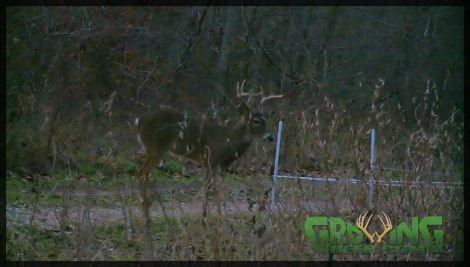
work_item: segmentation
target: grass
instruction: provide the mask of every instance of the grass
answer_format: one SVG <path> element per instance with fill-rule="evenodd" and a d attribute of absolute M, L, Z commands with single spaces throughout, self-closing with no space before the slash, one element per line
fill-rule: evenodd
<path fill-rule="evenodd" d="M 324 212 L 332 216 L 336 214 L 354 220 L 362 209 L 357 200 L 364 188 L 359 185 L 351 186 L 334 186 L 324 183 L 312 183 L 308 181 L 283 180 L 278 183 L 279 196 L 277 212 L 271 211 L 264 192 L 270 188 L 270 180 L 265 177 L 231 175 L 227 174 L 224 178 L 225 198 L 226 203 L 239 201 L 246 203 L 246 207 L 239 206 L 222 217 L 217 215 L 216 208 L 212 207 L 212 215 L 204 226 L 201 222 L 199 199 L 196 195 L 198 191 L 188 193 L 169 190 L 161 193 L 164 204 L 170 209 L 170 202 L 196 203 L 197 211 L 183 213 L 179 216 L 166 219 L 162 216 L 154 216 L 151 226 L 151 235 L 154 259 L 165 260 L 246 260 L 327 259 L 327 255 L 315 253 L 309 246 L 303 230 L 303 222 L 309 216 Z M 31 224 L 13 220 L 11 212 L 7 212 L 7 259 L 12 260 L 64 260 L 71 259 L 106 260 L 140 260 L 146 254 L 142 218 L 138 215 L 139 203 L 138 194 L 128 194 L 118 188 L 137 184 L 131 177 L 125 176 L 109 180 L 105 183 L 96 182 L 93 191 L 89 191 L 88 198 L 83 191 L 90 190 L 90 185 L 85 181 L 72 183 L 69 176 L 52 179 L 43 179 L 35 185 L 39 188 L 40 197 L 36 198 L 30 192 L 34 187 L 31 181 L 11 176 L 7 177 L 7 202 L 11 207 L 33 206 L 40 210 L 55 207 L 83 208 L 87 210 L 101 208 L 118 210 L 125 209 L 130 211 L 127 218 L 108 221 L 104 223 L 89 221 L 85 213 L 63 220 L 59 225 L 46 227 L 39 222 Z M 430 190 L 426 192 L 441 196 L 441 201 L 426 204 L 429 213 L 444 214 L 458 218 L 458 206 L 448 206 L 452 201 L 461 202 L 455 192 Z M 155 181 L 162 186 L 183 187 L 188 185 L 188 180 L 195 183 L 194 187 L 198 188 L 202 185 L 200 177 L 189 178 L 182 176 L 172 178 L 167 175 L 160 175 L 164 171 L 156 170 L 152 175 Z M 404 195 L 404 201 L 420 201 L 399 188 L 390 188 L 379 192 L 380 198 L 387 199 L 387 203 L 393 203 Z M 449 223 L 447 227 L 448 243 L 449 248 L 458 243 L 459 237 L 455 235 L 463 228 L 463 221 L 456 220 Z M 462 253 L 456 245 L 457 251 L 451 255 L 427 255 L 428 259 L 450 260 Z M 336 255 L 334 259 L 374 259 L 367 255 Z M 68 200 L 64 200 L 64 191 L 56 192 L 50 189 L 66 187 L 73 184 L 75 189 L 69 192 Z M 406 211 L 385 206 L 386 211 L 400 214 Z M 406 259 L 407 255 L 394 255 L 399 259 Z M 413 255 L 412 259 L 420 259 L 425 256 Z M 214 204 L 216 196 L 212 193 L 211 198 Z M 331 203 L 325 206 L 325 200 Z M 101 194 L 105 189 L 108 194 Z"/>

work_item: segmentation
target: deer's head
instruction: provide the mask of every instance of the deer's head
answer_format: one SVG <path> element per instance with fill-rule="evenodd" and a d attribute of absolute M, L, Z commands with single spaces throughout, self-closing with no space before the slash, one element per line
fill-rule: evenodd
<path fill-rule="evenodd" d="M 252 136 L 258 137 L 262 137 L 270 142 L 274 141 L 272 133 L 268 130 L 266 126 L 267 114 L 262 112 L 263 110 L 263 103 L 269 99 L 280 98 L 284 95 L 274 95 L 264 96 L 264 92 L 261 86 L 259 93 L 246 92 L 242 90 L 246 81 L 244 80 L 240 86 L 237 82 L 237 96 L 241 103 L 239 107 L 239 111 L 242 116 L 241 121 L 247 125 L 249 132 Z M 256 96 L 260 96 L 261 98 L 255 107 L 255 109 L 250 107 L 248 103 Z M 248 100 L 245 102 L 241 97 L 248 97 Z"/>

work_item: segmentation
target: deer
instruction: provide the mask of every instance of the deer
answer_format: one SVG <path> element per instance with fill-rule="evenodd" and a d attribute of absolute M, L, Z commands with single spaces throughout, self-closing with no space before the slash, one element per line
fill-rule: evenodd
<path fill-rule="evenodd" d="M 226 167 L 241 157 L 247 150 L 255 138 L 261 137 L 273 142 L 272 134 L 267 130 L 265 113 L 252 110 L 247 103 L 256 96 L 261 96 L 258 107 L 262 108 L 263 103 L 267 100 L 284 97 L 281 95 L 274 95 L 264 96 L 263 88 L 257 93 L 244 91 L 245 79 L 240 85 L 237 81 L 236 90 L 238 99 L 240 103 L 237 108 L 239 115 L 238 119 L 224 123 L 206 119 L 197 118 L 185 112 L 166 106 L 160 106 L 152 112 L 140 116 L 135 119 L 135 131 L 137 135 L 137 140 L 143 151 L 146 158 L 136 174 L 139 184 L 143 211 L 146 223 L 150 222 L 149 210 L 153 202 L 153 196 L 157 196 L 166 218 L 166 213 L 160 196 L 149 191 L 149 174 L 152 169 L 167 153 L 173 156 L 182 157 L 194 162 L 205 170 L 205 184 L 203 188 L 204 197 L 202 211 L 203 219 L 208 215 L 208 191 L 214 185 L 218 171 L 222 167 Z M 246 102 L 241 98 L 248 97 Z"/>

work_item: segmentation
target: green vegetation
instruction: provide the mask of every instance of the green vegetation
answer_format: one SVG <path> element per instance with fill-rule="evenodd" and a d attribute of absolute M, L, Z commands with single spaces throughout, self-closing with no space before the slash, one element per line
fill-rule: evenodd
<path fill-rule="evenodd" d="M 301 259 L 326 259 L 324 255 L 314 253 L 304 240 L 303 221 L 307 216 L 324 213 L 333 214 L 354 221 L 362 210 L 360 200 L 367 188 L 362 185 L 335 185 L 308 181 L 282 180 L 278 182 L 278 211 L 272 212 L 266 191 L 270 188 L 270 178 L 224 174 L 223 184 L 225 216 L 218 216 L 215 191 L 211 193 L 212 213 L 204 226 L 202 222 L 200 201 L 202 181 L 197 177 L 175 177 L 171 182 L 167 173 L 158 168 L 151 175 L 157 185 L 169 218 L 162 216 L 159 204 L 155 204 L 154 210 L 159 214 L 152 217 L 151 232 L 154 259 L 163 260 L 190 260 L 205 259 L 241 260 L 251 257 L 258 260 Z M 145 252 L 143 222 L 140 213 L 140 200 L 136 188 L 131 192 L 137 183 L 131 176 L 114 178 L 102 184 L 96 183 L 91 191 L 88 182 L 75 183 L 73 188 L 66 193 L 62 188 L 71 185 L 69 176 L 53 179 L 42 179 L 39 183 L 38 199 L 31 194 L 32 182 L 16 177 L 7 177 L 7 233 L 7 258 L 13 260 L 54 260 L 81 259 L 104 260 L 141 260 Z M 461 202 L 461 190 L 435 190 L 425 187 L 422 193 L 414 196 L 408 192 L 413 189 L 392 187 L 380 190 L 380 198 L 387 201 L 377 204 L 390 213 L 404 216 L 425 210 L 427 214 L 441 214 L 457 218 L 464 209 L 455 204 Z M 461 257 L 459 249 L 461 238 L 454 235 L 463 229 L 463 220 L 449 221 L 446 228 L 447 246 L 457 248 L 456 254 L 426 256 L 436 260 L 447 260 Z M 68 216 L 53 210 L 68 208 Z M 364 255 L 353 255 L 354 259 L 366 259 Z M 397 254 L 397 259 L 405 259 L 410 256 Z M 411 210 L 401 209 L 400 206 L 413 206 Z M 433 194 L 433 198 L 420 198 L 427 194 Z M 336 255 L 335 259 L 346 259 L 344 255 Z M 423 259 L 423 255 L 413 255 L 414 259 Z M 79 209 L 90 212 L 88 216 Z M 180 207 L 189 205 L 189 209 Z"/>

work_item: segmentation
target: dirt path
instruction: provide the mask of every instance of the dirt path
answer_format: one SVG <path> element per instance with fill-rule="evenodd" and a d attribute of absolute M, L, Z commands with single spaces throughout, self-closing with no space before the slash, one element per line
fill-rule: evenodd
<path fill-rule="evenodd" d="M 142 218 L 141 205 L 133 204 L 124 205 L 119 202 L 111 207 L 89 206 L 84 205 L 80 206 L 74 206 L 67 208 L 60 206 L 36 208 L 32 206 L 23 205 L 7 204 L 6 211 L 7 223 L 28 225 L 33 224 L 48 229 L 59 229 L 62 221 L 69 219 L 73 222 L 79 223 L 82 221 L 89 222 L 93 224 L 111 224 L 120 221 L 124 221 L 129 218 Z M 188 201 L 180 202 L 176 200 L 167 201 L 163 204 L 165 208 L 166 214 L 170 217 L 179 217 L 183 215 L 200 216 L 202 211 L 202 193 L 200 192 L 200 186 L 196 184 L 185 184 L 183 185 L 168 186 L 159 188 L 160 195 L 167 194 L 171 194 L 177 192 L 181 195 L 188 194 L 193 194 L 188 197 Z M 230 197 L 226 199 L 223 209 L 225 213 L 229 213 L 247 210 L 248 206 L 246 200 L 242 198 L 234 198 Z M 95 196 L 116 197 L 117 192 L 114 190 L 96 190 L 91 192 L 77 191 L 70 193 L 75 196 L 83 197 L 89 194 Z M 151 216 L 155 217 L 164 216 L 160 205 L 157 201 L 151 208 Z M 210 203 L 211 211 L 215 213 L 217 210 L 215 199 L 212 199 Z M 55 192 L 57 195 L 61 192 Z"/>
<path fill-rule="evenodd" d="M 79 224 L 86 222 L 94 225 L 111 224 L 118 222 L 129 221 L 129 218 L 141 220 L 142 216 L 141 208 L 137 201 L 126 204 L 119 201 L 120 197 L 133 195 L 134 200 L 139 194 L 135 185 L 131 188 L 117 188 L 87 191 L 82 189 L 75 189 L 69 192 L 70 195 L 84 199 L 88 196 L 109 198 L 111 204 L 103 205 L 77 205 L 66 208 L 59 204 L 40 208 L 23 205 L 7 204 L 6 210 L 7 224 L 19 224 L 28 225 L 33 224 L 42 228 L 51 229 L 60 229 L 61 224 L 66 221 Z M 185 183 L 183 184 L 170 184 L 158 186 L 158 192 L 165 198 L 164 206 L 168 217 L 193 216 L 200 216 L 202 211 L 202 201 L 203 197 L 200 183 Z M 259 199 L 265 187 L 255 189 L 242 185 L 224 185 L 224 202 L 222 208 L 224 213 L 249 213 L 257 210 L 263 200 Z M 310 209 L 323 214 L 328 207 L 325 201 L 303 203 Z M 160 205 L 157 201 L 151 208 L 151 216 L 155 218 L 164 216 Z M 279 208 L 295 212 L 300 207 L 298 206 L 283 202 Z M 212 195 L 210 203 L 210 209 L 212 213 L 217 214 L 216 196 Z M 264 200 L 264 205 L 269 205 L 270 197 Z M 62 195 L 63 191 L 58 190 L 54 194 Z"/>

